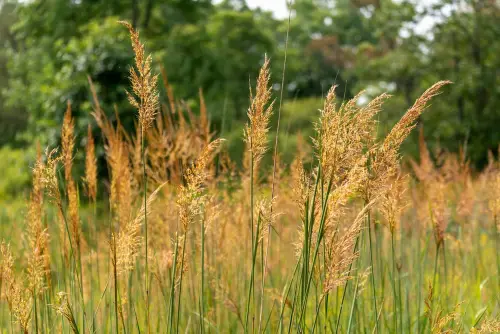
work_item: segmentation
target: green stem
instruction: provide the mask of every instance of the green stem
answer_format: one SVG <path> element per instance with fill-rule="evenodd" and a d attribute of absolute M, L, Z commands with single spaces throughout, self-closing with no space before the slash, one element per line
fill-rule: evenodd
<path fill-rule="evenodd" d="M 376 288 L 375 279 L 375 272 L 373 258 L 372 244 L 371 229 L 371 213 L 370 215 L 371 210 L 368 210 L 367 215 L 367 219 L 366 219 L 368 226 L 369 243 L 370 253 L 370 264 L 372 269 L 371 282 L 373 294 L 374 311 L 376 324 L 376 331 L 378 334 L 379 330 L 377 311 L 376 294 L 375 286 Z"/>
<path fill-rule="evenodd" d="M 261 222 L 260 215 L 257 221 L 256 238 L 255 242 L 253 242 L 252 259 L 252 266 L 251 273 L 250 284 L 247 297 L 247 301 L 245 319 L 245 332 L 248 332 L 248 326 L 250 307 L 250 302 L 253 290 L 254 282 L 255 271 L 256 255 L 257 255 L 258 237 L 259 233 L 258 233 L 260 226 L 260 220 Z"/>
<path fill-rule="evenodd" d="M 37 300 L 36 291 L 37 290 L 33 289 L 33 295 L 34 305 L 34 309 L 35 327 L 35 333 L 38 334 L 38 319 L 37 304 Z"/>
<path fill-rule="evenodd" d="M 169 328 L 168 333 L 172 333 L 173 321 L 174 304 L 175 296 L 175 288 L 176 272 L 177 264 L 179 237 L 176 235 L 175 249 L 174 253 L 173 266 L 171 278 L 170 298 L 169 309 L 169 318 L 168 322 Z"/>
<path fill-rule="evenodd" d="M 177 318 L 176 329 L 176 333 L 179 333 L 180 316 L 181 302 L 182 288 L 183 274 L 184 270 L 183 269 L 184 265 L 185 253 L 187 234 L 188 233 L 185 233 L 183 242 L 183 246 L 181 258 L 180 278 L 179 283 L 178 303 L 177 308 Z"/>
<path fill-rule="evenodd" d="M 204 220 L 202 220 L 201 225 L 201 291 L 200 296 L 201 300 L 200 304 L 200 324 L 201 332 L 202 334 L 205 332 L 204 327 L 204 275 L 205 277 L 204 270 L 204 263 L 205 241 L 205 235 Z"/>
<path fill-rule="evenodd" d="M 340 322 L 342 312 L 346 294 L 347 292 L 348 285 L 350 280 L 346 280 L 345 284 L 344 282 L 344 287 L 341 300 L 339 313 L 337 319 L 336 328 L 335 333 L 338 333 Z M 357 251 L 360 235 L 358 234 L 356 238 L 355 245 L 353 251 L 354 255 Z M 349 266 L 349 272 L 348 270 L 349 273 L 352 269 L 353 262 L 351 262 Z M 353 297 L 353 307 L 354 305 L 357 293 L 355 293 Z M 351 319 L 348 321 L 351 322 Z M 356 288 L 357 290 L 357 285 Z"/>
<path fill-rule="evenodd" d="M 348 324 L 347 331 L 347 333 L 350 333 L 351 327 L 352 322 L 355 308 L 356 304 L 356 298 L 358 293 L 359 279 L 359 275 L 356 276 L 355 288 L 353 297 L 353 301 L 351 307 Z M 337 329 L 335 330 L 338 330 L 338 326 L 337 324 Z M 340 313 L 339 316 L 340 318 Z"/>
<path fill-rule="evenodd" d="M 119 324 L 118 303 L 118 286 L 117 271 L 116 266 L 117 262 L 116 249 L 116 240 L 112 239 L 113 245 L 113 254 L 114 260 L 113 267 L 114 287 L 114 299 L 115 319 L 115 323 L 116 333 L 118 334 L 119 332 Z"/>
<path fill-rule="evenodd" d="M 397 300 L 397 296 L 395 284 L 396 274 L 396 268 L 395 253 L 394 238 L 394 234 L 392 230 L 391 232 L 391 239 L 392 261 L 392 280 L 391 280 L 393 292 L 393 323 L 394 329 L 397 334 L 398 330 L 398 316 L 397 303 L 396 305 Z"/>
<path fill-rule="evenodd" d="M 150 312 L 149 308 L 150 306 L 149 293 L 150 295 L 149 286 L 149 276 L 148 253 L 148 233 L 147 210 L 147 179 L 146 170 L 145 147 L 145 142 L 144 138 L 145 132 L 144 126 L 145 125 L 141 124 L 141 150 L 143 173 L 143 181 L 144 203 L 144 218 L 145 240 L 145 279 L 146 301 L 146 330 L 147 334 L 151 333 L 150 332 Z"/>

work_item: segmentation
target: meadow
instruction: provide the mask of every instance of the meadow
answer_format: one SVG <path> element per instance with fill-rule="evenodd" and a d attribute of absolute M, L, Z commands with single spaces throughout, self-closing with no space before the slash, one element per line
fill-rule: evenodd
<path fill-rule="evenodd" d="M 11 226 L 0 246 L 0 333 L 420 333 L 500 333 L 500 162 L 492 153 L 487 168 L 477 173 L 469 166 L 466 147 L 459 153 L 430 154 L 421 131 L 419 161 L 407 160 L 398 151 L 424 112 L 432 113 L 431 99 L 446 99 L 446 94 L 437 97 L 449 81 L 441 81 L 426 89 L 383 139 L 377 137 L 377 117 L 389 95 L 383 94 L 364 104 L 359 103 L 362 92 L 349 101 L 339 100 L 334 86 L 328 91 L 314 126 L 314 138 L 298 140 L 294 161 L 289 166 L 281 162 L 277 136 L 269 136 L 270 118 L 281 111 L 281 96 L 275 96 L 270 83 L 271 61 L 266 58 L 250 92 L 247 123 L 242 138 L 246 146 L 241 164 L 230 160 L 222 138 L 214 138 L 202 91 L 199 96 L 200 110 L 194 111 L 176 99 L 165 72 L 157 75 L 136 30 L 124 22 L 130 32 L 136 63 L 131 65 L 129 101 L 137 110 L 136 132 L 127 133 L 112 110 L 102 110 L 91 79 L 88 86 L 93 96 L 93 121 L 99 126 L 105 145 L 97 148 L 91 130 L 87 131 L 84 174 L 79 176 L 73 168 L 75 126 L 69 101 L 61 130 L 61 145 L 57 148 L 39 149 L 37 160 L 32 169 L 32 186 L 29 198 L 15 214 L 1 217 Z M 99 149 L 105 152 L 106 168 L 98 168 L 96 153 Z M 164 84 L 167 104 L 161 104 L 157 87 Z M 266 156 L 273 160 L 270 169 L 262 166 Z"/>

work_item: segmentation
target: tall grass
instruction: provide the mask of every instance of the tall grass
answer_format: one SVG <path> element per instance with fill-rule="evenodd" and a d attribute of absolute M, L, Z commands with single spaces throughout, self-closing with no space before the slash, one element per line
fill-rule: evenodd
<path fill-rule="evenodd" d="M 445 154 L 433 159 L 421 134 L 419 161 L 411 161 L 411 169 L 402 167 L 399 149 L 429 104 L 448 82 L 438 82 L 421 95 L 384 138 L 376 138 L 376 119 L 389 95 L 383 94 L 362 105 L 363 91 L 351 100 L 338 100 L 334 86 L 329 90 L 317 119 L 314 139 L 299 146 L 294 162 L 289 166 L 280 163 L 278 137 L 274 139 L 273 166 L 270 177 L 262 163 L 269 146 L 268 132 L 274 105 L 271 77 L 271 60 L 266 57 L 249 99 L 248 120 L 243 136 L 246 146 L 241 169 L 229 159 L 222 140 L 214 138 L 201 89 L 198 113 L 177 100 L 163 68 L 162 79 L 167 95 L 164 100 L 158 93 L 156 73 L 137 32 L 128 23 L 136 62 L 130 71 L 131 89 L 128 100 L 137 110 L 138 120 L 135 131 L 128 133 L 111 111 L 101 109 L 96 87 L 89 81 L 94 109 L 93 119 L 101 131 L 108 174 L 97 168 L 96 144 L 90 127 L 86 136 L 85 176 L 74 176 L 75 127 L 69 103 L 62 129 L 61 154 L 55 149 L 40 153 L 33 171 L 33 183 L 25 214 L 10 218 L 8 223 L 22 241 L 6 240 L 0 244 L 0 332 L 46 333 L 53 332 L 93 333 L 192 332 L 338 333 L 369 332 L 389 333 L 499 332 L 498 221 L 500 210 L 500 162 L 491 157 L 489 166 L 482 172 L 473 174 L 464 155 Z"/>

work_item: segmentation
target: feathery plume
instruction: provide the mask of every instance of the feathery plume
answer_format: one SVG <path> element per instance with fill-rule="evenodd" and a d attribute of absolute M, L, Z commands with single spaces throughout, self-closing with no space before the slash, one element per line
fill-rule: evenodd
<path fill-rule="evenodd" d="M 73 241 L 75 246 L 76 244 L 76 249 L 79 249 L 81 245 L 81 238 L 79 210 L 79 202 L 78 195 L 75 183 L 71 178 L 67 186 L 68 200 L 68 215 L 70 227 L 70 231 Z"/>
<path fill-rule="evenodd" d="M 390 184 L 381 199 L 381 212 L 384 218 L 383 222 L 389 229 L 392 234 L 394 233 L 400 220 L 401 213 L 403 212 L 407 205 L 404 201 L 404 194 L 406 190 L 406 185 L 408 180 L 408 176 L 404 175 L 398 174 L 394 180 Z"/>
<path fill-rule="evenodd" d="M 247 123 L 244 132 L 244 136 L 247 147 L 247 152 L 249 153 L 254 165 L 254 170 L 258 169 L 258 164 L 267 149 L 267 134 L 269 129 L 268 126 L 272 112 L 274 101 L 270 103 L 271 95 L 271 88 L 269 83 L 270 79 L 270 60 L 266 56 L 263 65 L 260 70 L 256 86 L 256 93 L 254 97 L 250 88 L 250 98 L 251 102 L 247 114 L 249 119 L 249 123 Z"/>
<path fill-rule="evenodd" d="M 57 148 L 50 151 L 49 153 L 48 148 L 45 153 L 47 160 L 45 164 L 40 160 L 36 162 L 35 169 L 39 169 L 41 183 L 43 186 L 52 202 L 62 211 L 62 202 L 56 173 L 58 163 L 64 158 L 57 155 Z"/>
<path fill-rule="evenodd" d="M 30 324 L 32 303 L 33 299 L 30 291 L 24 287 L 24 284 L 18 281 L 14 275 L 13 270 L 14 260 L 9 246 L 2 242 L 0 245 L 0 267 L 1 271 L 0 276 L 0 282 L 5 283 L 6 289 L 5 296 L 13 317 L 20 326 L 23 333 L 26 334 L 29 332 Z"/>
<path fill-rule="evenodd" d="M 66 183 L 71 179 L 71 173 L 73 161 L 74 139 L 74 121 L 71 114 L 71 104 L 69 100 L 67 103 L 67 108 L 64 117 L 61 135 L 62 147 L 62 154 L 64 166 L 65 176 Z"/>
<path fill-rule="evenodd" d="M 47 230 L 42 224 L 43 214 L 43 188 L 41 179 L 44 166 L 40 155 L 37 160 L 37 164 L 33 170 L 33 185 L 28 209 L 27 222 L 27 229 L 28 241 L 31 251 L 28 256 L 28 262 L 27 267 L 28 275 L 28 279 L 31 291 L 38 291 L 42 290 L 44 276 L 50 281 L 50 259 L 48 246 L 49 240 L 49 236 Z"/>
<path fill-rule="evenodd" d="M 132 89 L 135 96 L 127 92 L 129 102 L 138 110 L 141 132 L 143 133 L 150 127 L 154 120 L 159 106 L 159 97 L 157 89 L 157 75 L 153 75 L 151 67 L 152 59 L 151 55 L 145 56 L 145 49 L 139 38 L 139 33 L 128 22 L 122 21 L 118 21 L 129 29 L 133 49 L 135 56 L 135 63 L 136 69 L 130 68 L 130 80 L 132 85 Z"/>
<path fill-rule="evenodd" d="M 54 306 L 56 313 L 64 317 L 68 321 L 72 331 L 75 334 L 79 333 L 77 321 L 74 314 L 73 310 L 69 302 L 67 293 L 63 292 L 59 292 L 57 295 L 57 305 Z"/>
<path fill-rule="evenodd" d="M 448 206 L 448 201 L 446 191 L 447 184 L 445 182 L 442 177 L 437 177 L 434 182 L 427 184 L 428 190 L 428 201 L 433 229 L 436 243 L 438 247 L 443 244 L 446 230 L 448 223 L 450 214 Z"/>
<path fill-rule="evenodd" d="M 219 148 L 223 140 L 221 139 L 217 139 L 209 144 L 200 155 L 192 167 L 187 170 L 185 177 L 186 185 L 181 185 L 178 197 L 176 201 L 179 211 L 179 216 L 183 229 L 184 233 L 186 233 L 190 224 L 194 222 L 197 216 L 200 214 L 205 202 L 205 197 L 202 192 L 203 183 L 208 179 L 207 166 L 213 157 L 213 153 Z"/>
<path fill-rule="evenodd" d="M 375 144 L 368 152 L 368 161 L 369 177 L 363 191 L 365 199 L 371 199 L 375 194 L 384 192 L 389 180 L 397 173 L 400 158 L 399 149 L 401 145 L 416 125 L 416 122 L 418 118 L 428 106 L 429 100 L 440 93 L 440 88 L 452 82 L 448 81 L 439 81 L 424 92 L 415 102 L 412 106 L 391 130 L 384 140 L 381 144 Z"/>
<path fill-rule="evenodd" d="M 410 133 L 412 129 L 416 126 L 416 121 L 418 118 L 428 106 L 428 104 L 433 97 L 439 95 L 442 87 L 448 84 L 451 84 L 451 81 L 439 81 L 425 91 L 415 102 L 412 106 L 392 129 L 384 141 L 383 145 L 383 149 L 387 150 L 391 148 L 398 149 L 402 143 Z"/>
<path fill-rule="evenodd" d="M 353 252 L 354 245 L 361 231 L 362 223 L 370 207 L 372 206 L 373 202 L 371 202 L 361 210 L 350 226 L 343 232 L 338 230 L 330 235 L 330 238 L 327 238 L 325 243 L 326 251 L 325 265 L 326 267 L 326 277 L 322 293 L 327 294 L 332 290 L 339 286 L 343 285 L 346 281 L 352 278 L 350 275 L 349 269 L 354 261 L 356 260 L 359 254 L 358 252 Z"/>
<path fill-rule="evenodd" d="M 122 274 L 133 270 L 135 264 L 135 260 L 139 252 L 142 240 L 141 233 L 141 227 L 146 215 L 144 203 L 134 219 L 127 222 L 127 223 L 120 231 L 116 239 L 116 265 L 118 274 Z M 151 208 L 151 205 L 155 200 L 159 192 L 164 184 L 162 184 L 148 197 L 146 206 Z M 147 211 L 148 217 L 151 213 L 151 209 Z"/>
<path fill-rule="evenodd" d="M 479 328 L 474 327 L 471 329 L 471 333 L 476 334 L 482 334 L 499 333 L 500 331 L 500 320 L 498 319 L 487 319 L 482 322 L 482 323 Z"/>
<path fill-rule="evenodd" d="M 97 192 L 97 162 L 95 152 L 95 146 L 91 128 L 90 124 L 88 125 L 87 140 L 86 150 L 85 169 L 85 176 L 84 181 L 86 185 L 87 196 L 93 201 L 96 202 Z"/>

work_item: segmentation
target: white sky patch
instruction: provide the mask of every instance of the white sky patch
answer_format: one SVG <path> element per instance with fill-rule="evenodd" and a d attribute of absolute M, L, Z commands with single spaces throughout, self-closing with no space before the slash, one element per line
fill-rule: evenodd
<path fill-rule="evenodd" d="M 287 4 L 288 0 L 247 0 L 247 4 L 251 9 L 260 8 L 272 12 L 275 18 L 280 19 L 286 19 L 288 16 L 288 11 Z M 412 27 L 419 34 L 424 34 L 428 32 L 433 27 L 435 23 L 435 19 L 429 16 L 425 16 L 422 20 Z M 414 0 L 417 5 L 418 10 L 424 7 L 428 8 L 437 2 L 435 0 Z M 324 23 L 327 25 L 333 24 L 335 23 L 330 21 Z M 373 8 L 369 8 L 369 12 L 373 11 Z"/>
<path fill-rule="evenodd" d="M 259 8 L 263 10 L 270 11 L 276 19 L 284 19 L 288 18 L 288 10 L 287 3 L 291 0 L 245 0 L 248 6 L 253 9 Z M 429 16 L 424 16 L 418 23 L 409 25 L 403 28 L 402 32 L 402 37 L 406 37 L 411 33 L 407 30 L 414 30 L 417 34 L 424 35 L 428 34 L 436 23 L 436 18 Z M 413 0 L 413 3 L 416 4 L 417 10 L 421 10 L 424 8 L 429 8 L 438 1 L 436 0 Z M 331 19 L 324 23 L 327 25 L 335 24 Z M 373 8 L 368 9 L 368 14 L 372 14 Z M 214 3 L 218 3 L 222 0 L 214 0 Z M 446 12 L 450 8 L 445 8 L 444 12 Z M 336 0 L 331 0 L 332 4 Z M 397 2 L 403 0 L 393 0 Z"/>
<path fill-rule="evenodd" d="M 274 17 L 278 19 L 283 19 L 288 18 L 288 9 L 286 0 L 247 0 L 248 6 L 253 9 L 258 7 L 264 10 L 273 12 Z"/>

